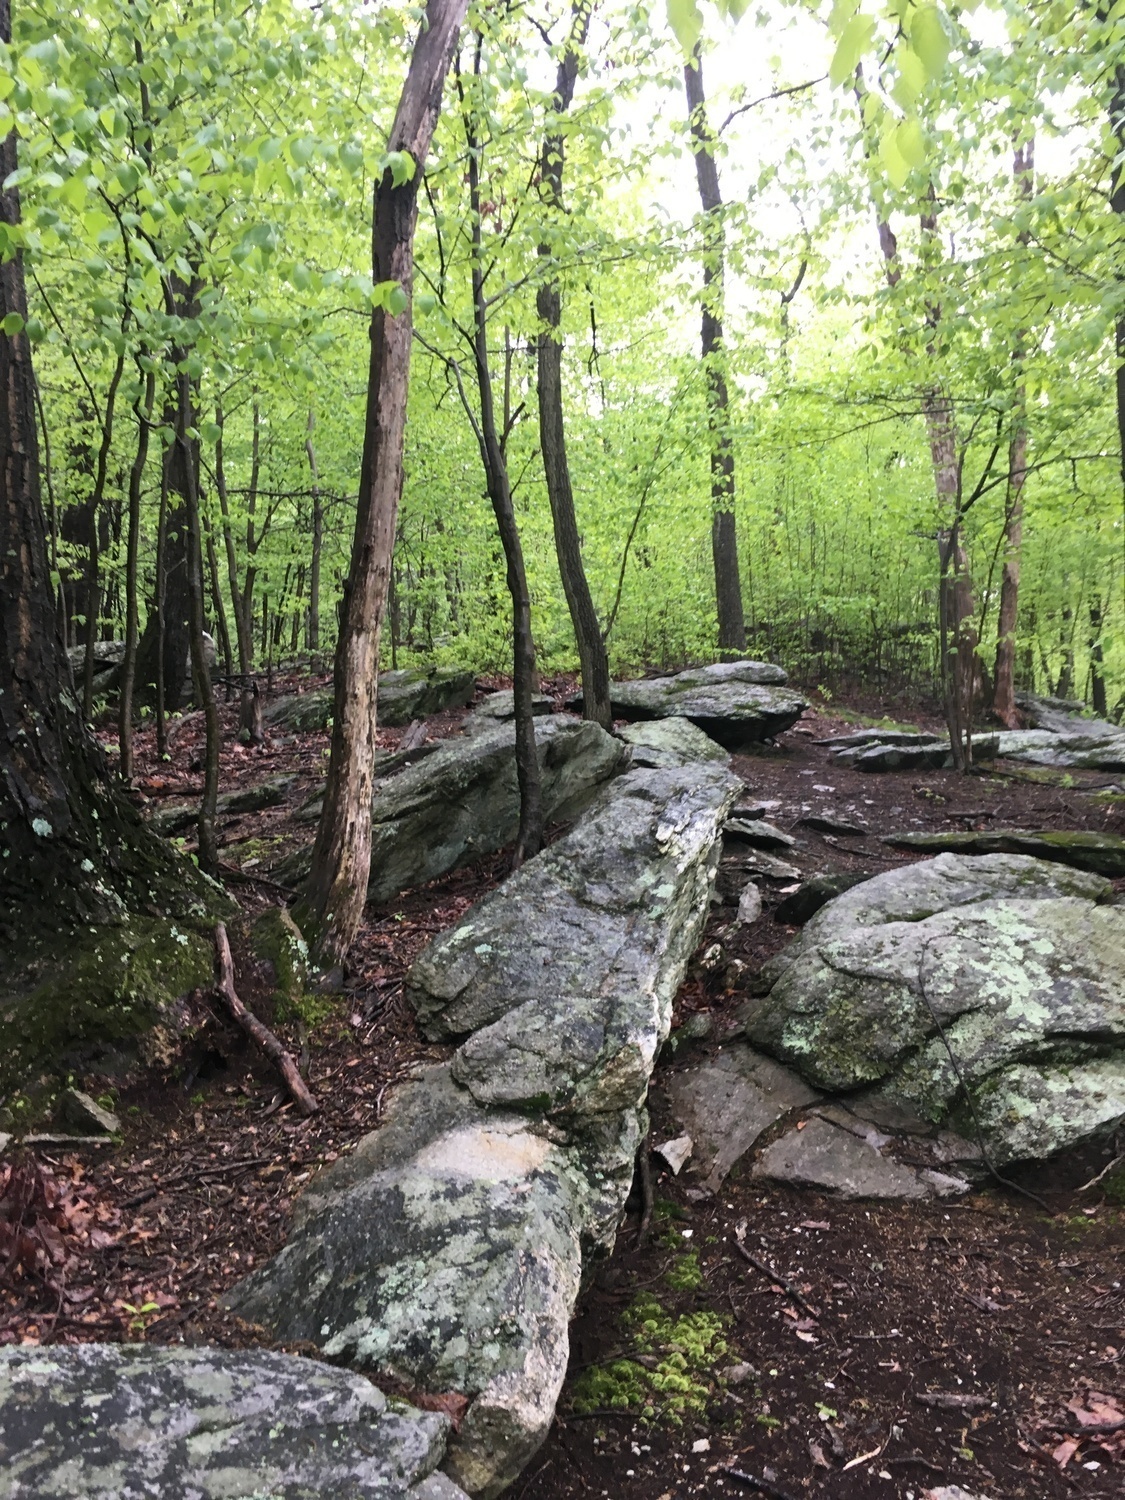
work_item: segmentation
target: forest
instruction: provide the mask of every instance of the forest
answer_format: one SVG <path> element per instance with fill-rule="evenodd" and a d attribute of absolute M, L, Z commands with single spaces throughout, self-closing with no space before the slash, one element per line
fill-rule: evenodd
<path fill-rule="evenodd" d="M 957 1500 L 1116 1494 L 1125 1453 L 1120 1263 L 1125 1174 L 1125 0 L 194 0 L 0 0 L 0 1461 L 0 1500 L 63 1494 L 633 1497 L 739 1494 Z"/>

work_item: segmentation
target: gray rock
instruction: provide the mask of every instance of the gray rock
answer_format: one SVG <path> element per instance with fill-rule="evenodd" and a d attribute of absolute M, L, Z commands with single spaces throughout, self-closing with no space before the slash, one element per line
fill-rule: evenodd
<path fill-rule="evenodd" d="M 762 911 L 762 897 L 759 887 L 751 880 L 743 890 L 738 902 L 737 919 L 740 925 L 749 925 L 758 919 Z"/>
<path fill-rule="evenodd" d="M 843 750 L 834 753 L 834 758 L 850 763 L 857 770 L 867 773 L 878 773 L 901 770 L 949 769 L 953 763 L 949 742 L 945 740 L 916 743 L 876 744 L 856 750 Z"/>
<path fill-rule="evenodd" d="M 970 855 L 1006 853 L 1026 855 L 1114 878 L 1125 876 L 1125 838 L 1105 833 L 1063 830 L 1036 831 L 1013 829 L 991 829 L 982 832 L 962 831 L 931 833 L 895 833 L 882 840 L 893 847 L 923 853 L 949 852 Z"/>
<path fill-rule="evenodd" d="M 933 1172 L 921 1173 L 886 1156 L 866 1140 L 820 1117 L 809 1118 L 802 1129 L 793 1129 L 767 1147 L 753 1167 L 753 1177 L 830 1191 L 845 1199 L 922 1199 L 948 1195 L 952 1191 L 965 1191 L 969 1185 Z"/>
<path fill-rule="evenodd" d="M 808 814 L 797 819 L 800 825 L 821 832 L 843 837 L 866 837 L 870 830 L 866 826 L 850 821 L 821 814 Z"/>
<path fill-rule="evenodd" d="M 364 1377 L 297 1357 L 262 1351 L 90 1344 L 65 1347 L 0 1349 L 0 1500 L 122 1500 L 150 1496 L 222 1500 L 267 1495 L 278 1500 L 309 1500 L 324 1495 L 390 1500 L 411 1495 L 443 1458 L 449 1419 L 401 1405 L 392 1410 L 383 1394 Z"/>
<path fill-rule="evenodd" d="M 775 909 L 774 919 L 779 922 L 792 925 L 803 925 L 831 900 L 871 877 L 853 872 L 827 872 L 812 877 L 801 885 L 799 889 L 783 899 Z"/>
<path fill-rule="evenodd" d="M 123 641 L 97 641 L 94 645 L 94 659 L 96 668 L 103 669 L 120 666 L 124 660 L 127 644 Z M 78 677 L 84 672 L 87 652 L 85 643 L 67 649 L 67 654 L 73 673 Z"/>
<path fill-rule="evenodd" d="M 372 851 L 368 898 L 379 901 L 434 879 L 467 862 L 513 842 L 518 831 L 520 801 L 515 759 L 515 726 L 502 725 L 446 740 L 434 751 L 377 786 L 372 804 Z M 623 745 L 595 724 L 553 714 L 536 720 L 536 739 L 544 814 L 548 821 L 567 821 L 583 808 L 597 789 L 621 769 L 628 755 Z M 276 870 L 277 877 L 295 884 L 307 873 L 312 852 L 305 848 Z"/>
<path fill-rule="evenodd" d="M 430 1475 L 409 1491 L 410 1500 L 468 1500 L 467 1494 L 446 1475 L 439 1471 Z"/>
<path fill-rule="evenodd" d="M 514 689 L 504 689 L 487 695 L 466 718 L 462 727 L 465 733 L 473 733 L 483 727 L 489 727 L 514 720 L 515 714 Z M 537 693 L 532 696 L 532 714 L 537 716 L 553 713 L 553 701 L 546 695 Z"/>
<path fill-rule="evenodd" d="M 971 1492 L 958 1485 L 942 1486 L 922 1491 L 922 1500 L 990 1500 L 990 1498 L 978 1492 Z"/>
<path fill-rule="evenodd" d="M 745 847 L 730 861 L 724 857 L 723 864 L 724 870 L 738 871 L 740 876 L 751 875 L 760 875 L 773 881 L 790 882 L 800 879 L 801 873 L 798 867 L 763 850 L 752 850 Z M 743 883 L 741 879 L 739 883 L 740 890 Z"/>
<path fill-rule="evenodd" d="M 611 703 L 614 716 L 629 719 L 659 719 L 675 717 L 687 718 L 721 745 L 736 750 L 772 737 L 791 727 L 809 705 L 797 694 L 782 687 L 788 677 L 780 667 L 760 662 L 717 663 L 671 676 L 611 684 Z M 581 695 L 571 702 L 582 703 Z"/>
<path fill-rule="evenodd" d="M 118 1135 L 121 1130 L 120 1120 L 114 1112 L 100 1105 L 88 1094 L 75 1088 L 68 1088 L 61 1097 L 59 1104 L 59 1113 L 63 1123 L 87 1134 Z"/>
<path fill-rule="evenodd" d="M 783 832 L 763 819 L 744 819 L 736 817 L 727 820 L 723 828 L 724 835 L 757 848 L 769 850 L 781 850 L 795 847 L 797 842 L 793 837 Z"/>
<path fill-rule="evenodd" d="M 1030 727 L 1058 734 L 1116 735 L 1125 732 L 1120 725 L 1087 716 L 1086 705 L 1081 701 L 1017 694 L 1015 701 Z"/>
<path fill-rule="evenodd" d="M 468 704 L 475 690 L 475 676 L 471 672 L 455 668 L 405 668 L 380 673 L 378 684 L 378 720 L 383 726 L 394 727 L 407 724 L 412 720 Z M 331 687 L 278 698 L 264 708 L 263 718 L 267 723 L 283 729 L 306 732 L 327 728 L 335 706 Z"/>
<path fill-rule="evenodd" d="M 570 833 L 524 867 L 502 887 L 471 908 L 457 928 L 425 949 L 408 974 L 408 992 L 426 1034 L 434 1039 L 461 1036 L 491 1024 L 527 1001 L 601 997 L 606 1021 L 639 1002 L 645 1015 L 643 1049 L 659 1033 L 667 1034 L 673 995 L 702 932 L 719 850 L 718 833 L 740 783 L 720 766 L 705 765 L 680 769 L 631 771 L 610 786 Z"/>
<path fill-rule="evenodd" d="M 762 1134 L 790 1111 L 815 1102 L 819 1096 L 797 1074 L 739 1042 L 733 1042 L 712 1057 L 701 1059 L 667 1076 L 666 1085 L 675 1117 L 690 1133 L 695 1146 L 695 1162 L 709 1189 L 716 1191 L 735 1164 L 754 1146 Z"/>
<path fill-rule="evenodd" d="M 1104 770 L 1125 770 L 1125 730 L 1108 724 L 1104 729 L 1079 730 L 1076 726 L 1064 734 L 1042 730 L 1010 731 L 995 734 L 974 748 L 975 757 L 981 760 L 1000 757 L 1022 763 L 1046 767 Z"/>
<path fill-rule="evenodd" d="M 546 1436 L 568 1364 L 568 1323 L 580 1285 L 584 1253 L 611 1248 L 632 1180 L 635 1156 L 646 1127 L 643 1103 L 655 1055 L 667 1035 L 672 1001 L 707 914 L 721 825 L 740 784 L 720 767 L 631 772 L 606 789 L 572 832 L 527 864 L 426 951 L 411 970 L 412 996 L 433 1035 L 474 1033 L 449 1063 L 428 1070 L 393 1098 L 385 1125 L 312 1182 L 295 1207 L 293 1229 L 285 1249 L 228 1295 L 228 1305 L 290 1340 L 311 1339 L 333 1358 L 391 1374 L 431 1391 L 459 1391 L 471 1402 L 445 1469 L 467 1492 L 490 1499 L 514 1479 Z"/>
<path fill-rule="evenodd" d="M 849 750 L 865 748 L 875 744 L 884 745 L 914 745 L 940 740 L 942 735 L 919 731 L 908 731 L 874 728 L 868 728 L 846 735 L 822 739 L 818 742 L 825 747 L 837 750 Z"/>
<path fill-rule="evenodd" d="M 250 786 L 221 794 L 217 798 L 216 815 L 221 818 L 262 810 L 284 804 L 290 792 L 297 783 L 297 776 L 281 774 Z M 190 826 L 197 821 L 199 814 L 199 802 L 163 805 L 151 815 L 150 822 L 157 831 L 165 835 L 170 835 Z"/>
<path fill-rule="evenodd" d="M 771 992 L 749 1007 L 746 1030 L 751 1041 L 797 1069 L 812 1085 L 833 1091 L 875 1084 L 877 1095 L 931 1120 L 970 1130 L 957 1077 L 934 1019 L 935 1012 L 988 1129 L 990 1150 L 1000 1161 L 1047 1154 L 1115 1125 L 1125 1113 L 1125 908 L 1111 907 L 1112 887 L 1101 877 L 1017 855 L 943 856 L 932 861 L 885 872 L 829 903 L 809 921 L 798 941 L 764 967 Z"/>
<path fill-rule="evenodd" d="M 638 767 L 661 768 L 708 762 L 729 764 L 730 756 L 726 750 L 687 719 L 667 718 L 629 724 L 619 732 L 619 737 L 633 747 L 633 764 Z"/>

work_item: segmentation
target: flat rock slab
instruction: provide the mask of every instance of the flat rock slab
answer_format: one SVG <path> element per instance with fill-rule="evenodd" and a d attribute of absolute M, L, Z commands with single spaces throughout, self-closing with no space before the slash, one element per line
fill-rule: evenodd
<path fill-rule="evenodd" d="M 952 752 L 948 741 L 937 740 L 918 743 L 878 743 L 853 750 L 833 751 L 834 758 L 851 764 L 855 769 L 865 773 L 880 773 L 902 770 L 926 770 L 947 769 L 953 765 Z"/>
<path fill-rule="evenodd" d="M 662 768 L 709 762 L 729 764 L 730 757 L 727 750 L 687 719 L 673 717 L 639 722 L 625 726 L 618 736 L 632 747 L 634 767 Z"/>
<path fill-rule="evenodd" d="M 968 1184 L 933 1171 L 918 1171 L 883 1154 L 868 1140 L 821 1117 L 812 1117 L 799 1129 L 795 1127 L 765 1149 L 753 1167 L 753 1177 L 824 1190 L 847 1199 L 922 1199 L 947 1196 L 967 1189 Z"/>
<path fill-rule="evenodd" d="M 462 726 L 465 732 L 471 733 L 480 728 L 513 721 L 515 717 L 515 695 L 513 689 L 504 689 L 490 694 L 474 707 Z M 535 693 L 532 697 L 532 714 L 539 717 L 553 712 L 553 700 L 545 694 Z"/>
<path fill-rule="evenodd" d="M 732 816 L 725 824 L 723 832 L 725 836 L 759 849 L 772 850 L 792 849 L 798 841 L 762 818 L 746 819 Z"/>
<path fill-rule="evenodd" d="M 216 812 L 217 817 L 227 817 L 279 806 L 285 803 L 290 792 L 297 784 L 298 778 L 293 775 L 280 775 L 249 786 L 221 794 L 217 797 Z M 178 803 L 160 807 L 150 815 L 150 823 L 161 834 L 170 835 L 190 826 L 199 818 L 199 804 L 198 800 L 189 803 Z"/>
<path fill-rule="evenodd" d="M 405 668 L 380 673 L 378 683 L 378 721 L 388 727 L 403 726 L 412 720 L 468 704 L 475 690 L 475 674 L 458 668 Z M 333 717 L 334 696 L 331 688 L 280 697 L 267 705 L 263 713 L 265 722 L 276 727 L 301 732 L 325 729 Z"/>
<path fill-rule="evenodd" d="M 1015 701 L 1030 727 L 1060 734 L 1086 734 L 1110 736 L 1125 733 L 1122 726 L 1087 715 L 1085 703 L 1079 701 L 1029 695 L 1017 694 Z"/>
<path fill-rule="evenodd" d="M 720 848 L 719 832 L 741 783 L 720 766 L 706 765 L 678 769 L 630 771 L 606 790 L 569 835 L 551 846 L 470 910 L 458 926 L 425 949 L 408 974 L 408 994 L 426 1034 L 434 1040 L 462 1036 L 492 1024 L 526 1001 L 587 996 L 615 1002 L 637 994 L 656 995 L 666 1036 L 673 993 L 701 933 Z"/>
<path fill-rule="evenodd" d="M 1086 727 L 1073 726 L 1064 733 L 1055 733 L 1042 730 L 1008 731 L 989 736 L 982 743 L 977 755 L 979 759 L 1000 757 L 1023 763 L 1047 767 L 1104 770 L 1125 770 L 1125 730 L 1115 726 L 1099 727 L 1092 722 Z"/>
<path fill-rule="evenodd" d="M 915 745 L 942 740 L 943 735 L 918 731 L 909 731 L 872 728 L 868 728 L 846 735 L 822 739 L 817 743 L 828 748 L 838 750 L 848 750 L 865 748 L 875 744 L 886 745 Z"/>
<path fill-rule="evenodd" d="M 1005 853 L 1027 855 L 1113 878 L 1125 876 L 1125 838 L 1113 834 L 1079 831 L 1047 831 L 991 829 L 983 832 L 899 833 L 887 836 L 883 841 L 893 847 L 923 853 L 949 852 L 972 855 Z"/>
<path fill-rule="evenodd" d="M 781 923 L 792 925 L 804 925 L 827 903 L 870 877 L 852 872 L 827 872 L 813 877 L 801 884 L 799 888 L 780 902 L 774 912 L 774 919 Z"/>
<path fill-rule="evenodd" d="M 515 729 L 513 724 L 499 724 L 467 736 L 454 736 L 377 787 L 372 802 L 372 851 L 368 898 L 379 901 L 437 878 L 467 862 L 514 842 L 518 831 L 520 801 L 515 756 Z M 624 745 L 597 725 L 564 714 L 537 718 L 535 728 L 544 815 L 548 822 L 569 821 L 585 806 L 598 788 L 622 769 L 628 757 Z M 311 853 L 307 848 L 275 873 L 295 883 L 307 873 Z"/>
<path fill-rule="evenodd" d="M 813 1086 L 834 1092 L 872 1085 L 876 1094 L 929 1120 L 967 1131 L 959 1074 L 971 1088 L 997 1160 L 1044 1156 L 1116 1125 L 1125 1115 L 1125 908 L 1110 906 L 1112 887 L 1104 878 L 1020 855 L 942 856 L 928 862 L 887 871 L 830 902 L 808 922 L 797 942 L 765 966 L 763 975 L 774 983 L 767 997 L 748 1006 L 746 1034 L 753 1043 L 794 1068 Z"/>
<path fill-rule="evenodd" d="M 694 1166 L 704 1175 L 706 1187 L 715 1192 L 733 1167 L 756 1143 L 762 1134 L 792 1110 L 814 1103 L 820 1097 L 799 1075 L 737 1041 L 711 1057 L 702 1058 L 666 1076 L 665 1085 L 676 1120 L 690 1133 L 694 1146 Z"/>
<path fill-rule="evenodd" d="M 732 662 L 692 669 L 672 676 L 611 684 L 611 706 L 615 717 L 644 720 L 677 717 L 688 719 L 721 745 L 734 751 L 775 736 L 793 725 L 808 706 L 807 701 L 783 686 L 788 676 L 780 667 L 760 662 Z M 574 701 L 581 706 L 580 694 Z"/>
<path fill-rule="evenodd" d="M 336 1495 L 362 1500 L 424 1500 L 426 1479 L 443 1458 L 450 1421 L 445 1416 L 388 1403 L 381 1391 L 361 1376 L 298 1357 L 262 1351 L 90 1344 L 66 1347 L 0 1349 L 0 1500 L 121 1500 L 125 1497 L 155 1496 L 167 1500 L 224 1500 L 261 1495 L 290 1500 Z"/>
<path fill-rule="evenodd" d="M 867 826 L 822 814 L 809 814 L 798 818 L 798 824 L 816 831 L 842 837 L 866 837 L 870 831 Z"/>
<path fill-rule="evenodd" d="M 488 1500 L 512 1482 L 546 1436 L 568 1364 L 568 1325 L 581 1281 L 584 1250 L 611 1248 L 624 1208 L 646 1123 L 643 1105 L 654 1060 L 668 1033 L 673 999 L 707 916 L 723 818 L 742 784 L 719 765 L 631 771 L 606 787 L 571 832 L 525 865 L 426 950 L 410 972 L 410 994 L 431 1036 L 470 1035 L 449 1063 L 433 1068 L 395 1094 L 385 1125 L 312 1182 L 296 1206 L 293 1229 L 285 1249 L 230 1293 L 227 1304 L 287 1339 L 310 1339 L 334 1358 L 393 1375 L 432 1392 L 460 1391 L 471 1400 L 445 1468 L 463 1488 Z M 592 723 L 577 729 L 608 737 Z"/>

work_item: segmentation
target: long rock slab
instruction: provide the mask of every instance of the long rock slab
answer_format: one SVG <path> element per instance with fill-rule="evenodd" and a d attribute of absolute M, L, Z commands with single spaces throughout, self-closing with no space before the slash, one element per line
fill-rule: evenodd
<path fill-rule="evenodd" d="M 380 723 L 389 727 L 405 725 L 411 720 L 469 704 L 475 690 L 475 675 L 467 670 L 455 668 L 403 668 L 380 673 L 378 681 L 378 718 Z M 265 708 L 263 718 L 269 725 L 300 732 L 322 730 L 331 722 L 334 706 L 334 690 L 330 687 L 300 694 L 292 694 L 276 699 Z"/>
<path fill-rule="evenodd" d="M 520 800 L 515 758 L 515 727 L 501 724 L 467 736 L 455 736 L 377 787 L 372 803 L 372 851 L 368 898 L 385 901 L 399 892 L 431 881 L 467 862 L 511 844 L 518 833 Z M 620 771 L 628 760 L 626 746 L 598 726 L 563 714 L 536 718 L 535 731 L 545 820 L 566 822 L 581 810 L 601 785 Z M 307 848 L 289 860 L 276 876 L 297 883 L 307 872 L 311 855 Z"/>
<path fill-rule="evenodd" d="M 1112 878 L 1125 877 L 1125 838 L 1107 833 L 1066 830 L 1049 830 L 992 829 L 985 831 L 960 831 L 929 833 L 904 832 L 886 836 L 882 841 L 894 848 L 932 854 L 947 852 L 970 855 L 1009 854 L 1026 855 Z"/>
<path fill-rule="evenodd" d="M 426 1500 L 430 1477 L 444 1455 L 450 1424 L 446 1416 L 389 1403 L 366 1378 L 303 1358 L 271 1352 L 94 1344 L 65 1347 L 0 1349 L 0 1500 L 114 1500 L 151 1495 L 166 1500 L 230 1500 L 234 1497 L 270 1496 L 272 1500 L 307 1500 L 310 1496 L 345 1495 L 351 1500 Z"/>
<path fill-rule="evenodd" d="M 231 1293 L 228 1304 L 287 1338 L 312 1340 L 334 1358 L 390 1374 L 431 1392 L 459 1391 L 471 1401 L 445 1468 L 468 1492 L 489 1498 L 513 1481 L 549 1430 L 568 1361 L 568 1331 L 586 1254 L 611 1248 L 632 1181 L 634 1157 L 645 1127 L 644 1100 L 653 1063 L 669 1029 L 672 999 L 705 923 L 725 815 L 742 785 L 719 766 L 630 772 L 609 785 L 570 833 L 528 863 L 426 951 L 412 969 L 410 991 L 434 1036 L 473 1033 L 452 1058 L 398 1091 L 385 1125 L 311 1183 L 298 1205 L 286 1248 Z"/>

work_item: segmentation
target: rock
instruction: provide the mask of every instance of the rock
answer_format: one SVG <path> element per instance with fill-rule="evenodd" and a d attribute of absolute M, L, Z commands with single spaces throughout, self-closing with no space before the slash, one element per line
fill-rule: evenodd
<path fill-rule="evenodd" d="M 822 739 L 818 742 L 825 747 L 837 750 L 849 750 L 876 745 L 915 745 L 939 740 L 943 736 L 922 731 L 908 731 L 874 728 L 868 728 L 846 735 Z"/>
<path fill-rule="evenodd" d="M 812 1086 L 835 1091 L 871 1084 L 875 1095 L 930 1120 L 971 1131 L 958 1080 L 930 1008 L 936 1013 L 987 1128 L 990 1150 L 997 1161 L 1044 1155 L 1116 1125 L 1125 1113 L 1125 909 L 1104 904 L 1113 897 L 1108 880 L 1019 855 L 942 856 L 932 861 L 887 871 L 830 902 L 808 922 L 799 940 L 764 967 L 770 994 L 749 1006 L 746 1029 L 750 1041 L 798 1070 Z"/>
<path fill-rule="evenodd" d="M 446 1416 L 398 1405 L 392 1410 L 382 1392 L 361 1376 L 298 1357 L 264 1351 L 88 1344 L 68 1346 L 0 1348 L 0 1495 L 6 1500 L 71 1500 L 75 1497 L 163 1496 L 218 1500 L 254 1495 L 299 1500 L 315 1495 L 347 1495 L 350 1500 L 421 1500 L 434 1492 L 418 1488 L 442 1460 L 450 1423 Z"/>
<path fill-rule="evenodd" d="M 740 925 L 750 925 L 758 919 L 762 911 L 762 897 L 759 887 L 751 880 L 745 887 L 739 899 L 737 915 L 737 920 Z"/>
<path fill-rule="evenodd" d="M 1080 730 L 1076 727 L 1064 734 L 1040 730 L 1002 732 L 991 736 L 979 746 L 974 745 L 974 755 L 981 760 L 998 757 L 1036 766 L 1104 770 L 1125 770 L 1125 730 L 1108 724 L 1104 730 Z"/>
<path fill-rule="evenodd" d="M 837 751 L 834 758 L 851 762 L 855 769 L 867 773 L 877 773 L 899 770 L 925 770 L 949 768 L 953 765 L 951 748 L 948 741 L 927 741 L 919 743 L 877 744 L 854 751 Z"/>
<path fill-rule="evenodd" d="M 922 1491 L 922 1500 L 990 1500 L 990 1497 L 977 1492 L 970 1492 L 958 1485 L 942 1486 Z"/>
<path fill-rule="evenodd" d="M 727 751 L 687 719 L 675 717 L 634 723 L 619 731 L 619 737 L 634 748 L 632 762 L 637 767 L 661 768 L 708 762 L 729 764 L 730 757 Z"/>
<path fill-rule="evenodd" d="M 737 817 L 728 819 L 724 826 L 724 835 L 749 844 L 753 847 L 769 850 L 792 848 L 796 846 L 796 840 L 763 819 L 745 820 Z"/>
<path fill-rule="evenodd" d="M 629 772 L 608 788 L 567 837 L 556 842 L 468 912 L 458 927 L 426 948 L 408 974 L 408 992 L 426 1034 L 433 1039 L 465 1035 L 493 1023 L 525 1003 L 601 997 L 607 1019 L 614 1009 L 648 1014 L 646 1049 L 657 1029 L 667 1030 L 675 988 L 701 935 L 719 849 L 718 832 L 740 784 L 718 765 Z"/>
<path fill-rule="evenodd" d="M 220 794 L 217 799 L 216 812 L 217 817 L 227 817 L 265 809 L 284 804 L 291 790 L 296 786 L 298 778 L 293 775 L 279 775 L 251 786 Z M 199 802 L 164 805 L 151 814 L 150 822 L 157 831 L 167 836 L 191 826 L 199 817 Z"/>
<path fill-rule="evenodd" d="M 753 1177 L 821 1189 L 847 1199 L 922 1199 L 948 1195 L 953 1191 L 966 1191 L 969 1184 L 931 1172 L 919 1172 L 884 1155 L 867 1141 L 823 1118 L 810 1118 L 801 1129 L 793 1129 L 767 1147 L 753 1167 Z"/>
<path fill-rule="evenodd" d="M 737 871 L 740 878 L 738 883 L 740 892 L 746 875 L 760 875 L 771 880 L 789 882 L 800 879 L 801 871 L 795 866 L 761 850 L 741 850 L 732 860 L 724 858 L 723 865 L 725 871 Z"/>
<path fill-rule="evenodd" d="M 88 1094 L 75 1088 L 68 1088 L 61 1097 L 59 1104 L 59 1114 L 63 1123 L 87 1135 L 118 1135 L 121 1131 L 121 1122 L 113 1111 L 102 1106 Z"/>
<path fill-rule="evenodd" d="M 408 1492 L 410 1500 L 468 1500 L 466 1493 L 445 1474 L 439 1471 L 435 1471 Z"/>
<path fill-rule="evenodd" d="M 687 1134 L 682 1135 L 654 1147 L 654 1152 L 662 1158 L 672 1171 L 674 1176 L 678 1176 L 683 1167 L 692 1154 L 694 1144 L 691 1136 Z"/>
<path fill-rule="evenodd" d="M 410 972 L 410 993 L 430 1035 L 450 1036 L 477 1029 L 447 1064 L 432 1067 L 394 1096 L 384 1126 L 314 1180 L 295 1207 L 292 1233 L 283 1251 L 229 1294 L 227 1304 L 288 1340 L 312 1340 L 331 1358 L 386 1372 L 434 1393 L 458 1391 L 471 1400 L 445 1469 L 465 1490 L 489 1500 L 513 1480 L 546 1437 L 568 1364 L 568 1324 L 581 1282 L 584 1254 L 612 1247 L 647 1124 L 643 1106 L 655 1054 L 667 1035 L 672 1001 L 706 920 L 722 822 L 740 784 L 719 766 L 632 771 L 607 787 L 571 833 L 531 860 L 423 953 Z"/>
<path fill-rule="evenodd" d="M 301 1013 L 301 1004 L 310 987 L 313 976 L 308 945 L 287 907 L 268 907 L 254 922 L 252 930 L 252 944 L 255 955 L 265 960 L 272 969 L 275 1001 L 280 1019 L 288 1019 Z"/>
<path fill-rule="evenodd" d="M 804 815 L 798 819 L 799 825 L 818 831 L 841 837 L 866 837 L 870 830 L 865 826 L 852 822 L 820 814 Z"/>
<path fill-rule="evenodd" d="M 1122 726 L 1087 716 L 1086 705 L 1080 701 L 1016 694 L 1015 702 L 1030 727 L 1063 735 L 1074 733 L 1079 734 L 1110 736 L 1125 733 Z"/>
<path fill-rule="evenodd" d="M 850 872 L 827 872 L 812 877 L 801 885 L 798 890 L 783 899 L 774 911 L 774 920 L 791 925 L 803 925 L 829 901 L 869 878 L 869 875 Z"/>
<path fill-rule="evenodd" d="M 883 841 L 893 847 L 923 853 L 949 852 L 970 855 L 1006 853 L 1025 855 L 1059 863 L 1113 878 L 1125 876 L 1125 838 L 1113 834 L 1078 831 L 1043 831 L 991 829 L 982 832 L 899 833 L 887 836 Z"/>
<path fill-rule="evenodd" d="M 519 804 L 514 725 L 503 725 L 443 741 L 436 750 L 377 786 L 372 804 L 372 851 L 368 898 L 377 902 L 436 878 L 469 861 L 513 842 L 518 832 Z M 568 821 L 580 811 L 600 785 L 616 774 L 627 760 L 626 747 L 595 724 L 555 714 L 535 721 L 544 815 L 548 822 Z M 296 885 L 308 871 L 311 851 L 306 847 L 275 870 L 277 878 Z"/>
<path fill-rule="evenodd" d="M 120 666 L 124 660 L 127 644 L 123 641 L 96 641 L 94 645 L 94 659 L 96 669 L 101 670 Z M 73 672 L 77 678 L 84 674 L 87 651 L 85 643 L 67 649 L 67 655 Z"/>
<path fill-rule="evenodd" d="M 0 1131 L 0 1158 L 4 1155 L 12 1144 L 13 1138 L 11 1133 Z"/>
<path fill-rule="evenodd" d="M 388 728 L 405 725 L 416 719 L 468 704 L 475 689 L 475 674 L 461 669 L 440 667 L 430 669 L 406 668 L 380 673 L 378 684 L 378 722 Z M 334 711 L 333 691 L 330 687 L 276 699 L 265 708 L 263 718 L 269 724 L 293 731 L 308 732 L 327 728 Z"/>
<path fill-rule="evenodd" d="M 710 1058 L 701 1059 L 667 1076 L 667 1089 L 676 1119 L 690 1133 L 696 1148 L 695 1159 L 709 1189 L 715 1192 L 735 1164 L 752 1148 L 762 1134 L 791 1110 L 813 1103 L 820 1096 L 796 1074 L 740 1042 L 733 1042 Z"/>
<path fill-rule="evenodd" d="M 514 689 L 504 689 L 487 695 L 466 718 L 462 727 L 465 732 L 472 733 L 482 727 L 488 727 L 515 720 Z M 553 713 L 553 700 L 548 696 L 537 692 L 532 698 L 532 714 L 537 716 Z"/>
<path fill-rule="evenodd" d="M 611 705 L 615 717 L 646 720 L 679 717 L 688 719 L 721 745 L 736 750 L 772 737 L 791 727 L 809 705 L 797 694 L 782 687 L 788 677 L 780 667 L 760 662 L 731 662 L 692 669 L 672 676 L 611 684 Z M 569 702 L 581 707 L 581 693 Z"/>
<path fill-rule="evenodd" d="M 757 1369 L 749 1363 L 741 1362 L 723 1368 L 718 1372 L 721 1379 L 729 1385 L 739 1385 L 748 1383 L 756 1378 L 758 1374 Z"/>

